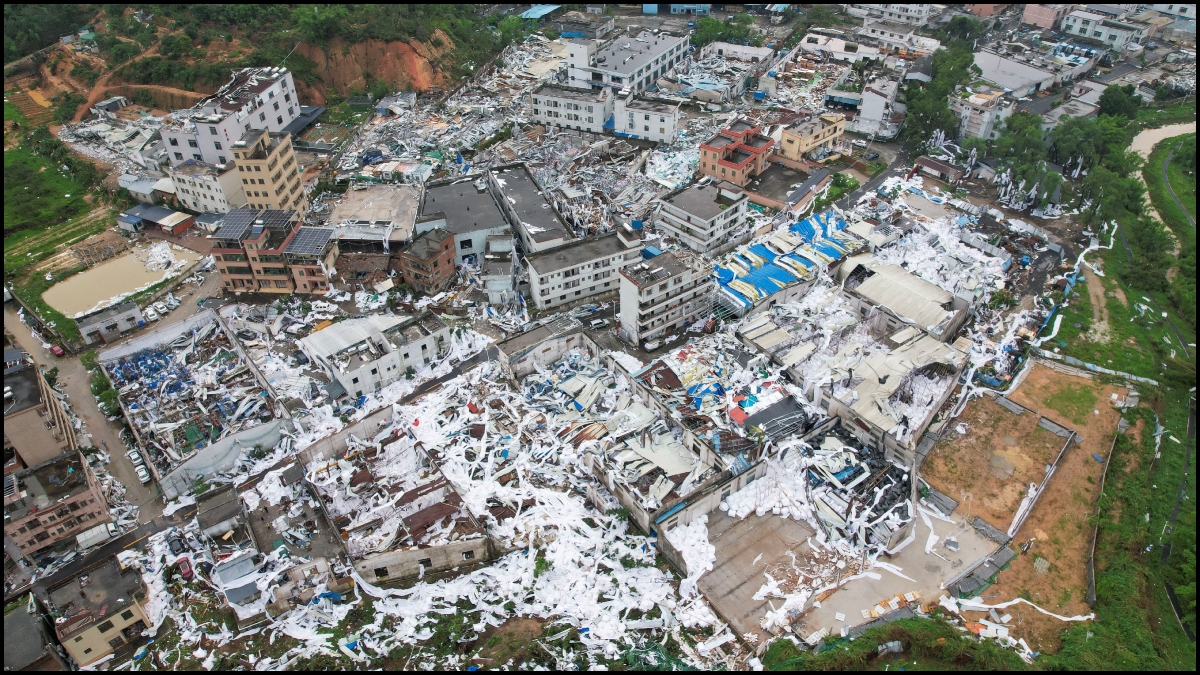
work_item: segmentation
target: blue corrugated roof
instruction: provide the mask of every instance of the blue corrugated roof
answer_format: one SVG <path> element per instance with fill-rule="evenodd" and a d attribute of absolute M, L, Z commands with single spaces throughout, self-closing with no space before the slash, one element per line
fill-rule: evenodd
<path fill-rule="evenodd" d="M 562 5 L 555 5 L 545 4 L 543 5 L 536 5 L 522 13 L 520 17 L 524 19 L 540 19 L 560 8 Z"/>

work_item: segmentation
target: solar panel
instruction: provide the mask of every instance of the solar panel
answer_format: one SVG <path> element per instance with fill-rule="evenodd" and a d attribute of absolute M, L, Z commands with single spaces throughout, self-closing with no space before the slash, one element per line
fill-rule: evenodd
<path fill-rule="evenodd" d="M 305 255 L 320 255 L 333 234 L 333 228 L 301 227 L 286 249 L 286 254 Z"/>
<path fill-rule="evenodd" d="M 260 224 L 265 227 L 271 229 L 288 228 L 296 219 L 296 212 L 291 210 L 281 210 L 269 209 L 262 212 L 258 217 L 256 224 Z"/>

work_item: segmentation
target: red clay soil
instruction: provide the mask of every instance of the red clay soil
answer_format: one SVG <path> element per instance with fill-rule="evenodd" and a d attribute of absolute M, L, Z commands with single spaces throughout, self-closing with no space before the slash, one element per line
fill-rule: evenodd
<path fill-rule="evenodd" d="M 1089 518 L 1094 512 L 1103 465 L 1092 457 L 1093 453 L 1107 458 L 1121 414 L 1111 404 L 1111 393 L 1123 399 L 1128 389 L 1059 373 L 1038 365 L 1010 398 L 1081 434 L 1084 441 L 1070 446 L 1027 520 L 1015 535 L 1011 545 L 1016 551 L 1032 539 L 1032 547 L 1029 552 L 1014 559 L 1010 568 L 999 573 L 997 582 L 983 592 L 990 604 L 1024 597 L 1046 610 L 1064 616 L 1088 615 L 1091 611 L 1086 602 L 1087 560 L 1090 537 Z M 1009 625 L 1013 637 L 1024 638 L 1034 651 L 1052 653 L 1061 649 L 1061 633 L 1069 627 L 1066 623 L 1025 606 L 1012 606 L 1006 611 L 1015 617 Z M 1074 423 L 1058 411 L 1049 409 L 1049 405 L 1063 406 L 1062 401 L 1074 399 L 1082 388 L 1092 391 L 1096 396 L 1095 413 L 1088 409 L 1086 424 Z M 1033 565 L 1041 557 L 1050 564 L 1047 572 L 1038 572 Z M 968 613 L 974 619 L 985 615 Z"/>
<path fill-rule="evenodd" d="M 438 49 L 427 43 L 396 41 L 384 41 L 372 39 L 348 46 L 340 39 L 333 40 L 327 46 L 299 45 L 297 52 L 315 62 L 319 82 L 311 86 L 297 81 L 297 89 L 303 101 L 318 105 L 325 104 L 325 91 L 329 89 L 346 96 L 352 89 L 365 90 L 368 83 L 363 73 L 368 73 L 375 79 L 385 80 L 397 90 L 425 91 L 434 86 L 446 87 L 449 76 L 430 62 L 453 50 L 454 45 L 449 36 L 439 30 L 434 33 L 444 44 Z"/>

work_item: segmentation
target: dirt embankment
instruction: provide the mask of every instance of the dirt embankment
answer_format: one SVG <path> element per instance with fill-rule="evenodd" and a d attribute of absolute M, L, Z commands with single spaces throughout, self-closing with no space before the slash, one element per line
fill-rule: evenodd
<path fill-rule="evenodd" d="M 325 104 L 328 89 L 346 96 L 352 89 L 365 90 L 368 84 L 367 76 L 388 82 L 394 89 L 424 91 L 432 87 L 446 87 L 450 76 L 433 64 L 438 58 L 454 49 L 454 45 L 449 36 L 438 30 L 428 43 L 396 41 L 369 40 L 350 45 L 337 38 L 325 46 L 302 44 L 296 49 L 298 53 L 315 62 L 319 81 L 311 85 L 297 82 L 298 93 L 306 104 Z"/>

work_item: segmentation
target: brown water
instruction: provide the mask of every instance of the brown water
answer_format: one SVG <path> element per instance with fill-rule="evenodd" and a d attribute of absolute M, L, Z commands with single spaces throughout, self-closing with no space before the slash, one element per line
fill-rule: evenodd
<path fill-rule="evenodd" d="M 166 270 L 148 270 L 139 255 L 145 257 L 145 249 L 135 249 L 134 251 L 105 262 L 54 285 L 43 294 L 43 299 L 52 307 L 69 317 L 90 310 L 101 302 L 122 294 L 131 293 L 140 288 L 159 281 L 165 276 Z M 197 253 L 189 250 L 171 249 L 176 260 L 186 260 L 189 265 L 201 256 Z"/>

